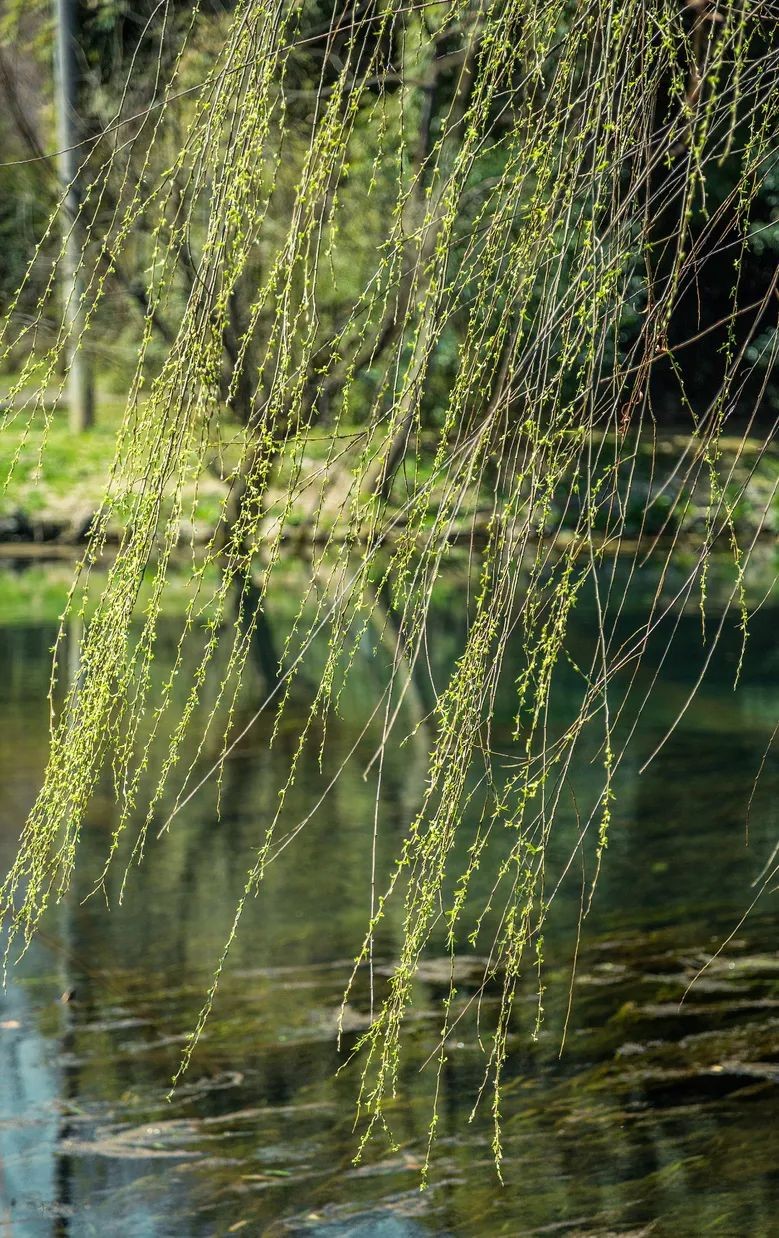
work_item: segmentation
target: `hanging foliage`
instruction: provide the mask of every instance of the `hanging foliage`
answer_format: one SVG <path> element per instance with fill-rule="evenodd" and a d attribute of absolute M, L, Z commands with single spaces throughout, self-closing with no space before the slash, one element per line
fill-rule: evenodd
<path fill-rule="evenodd" d="M 403 942 L 387 989 L 362 1040 L 361 1145 L 386 1121 L 416 971 L 434 926 L 444 917 L 451 954 L 478 941 L 484 911 L 468 899 L 473 873 L 492 862 L 499 927 L 484 975 L 503 991 L 485 1066 L 499 1164 L 501 1079 L 519 977 L 543 971 L 543 927 L 554 892 L 545 886 L 545 856 L 581 735 L 597 733 L 602 789 L 577 838 L 596 875 L 609 839 L 616 773 L 625 747 L 614 735 L 627 695 L 611 696 L 616 672 L 630 674 L 669 603 L 658 597 L 629 641 L 615 624 L 650 541 L 671 561 L 675 513 L 703 483 L 710 489 L 706 521 L 675 603 L 697 597 L 704 615 L 711 548 L 725 541 L 733 560 L 730 602 L 747 634 L 743 579 L 757 535 L 742 546 L 733 520 L 740 493 L 722 472 L 720 440 L 735 414 L 751 428 L 776 356 L 776 275 L 745 297 L 739 277 L 755 231 L 754 202 L 775 170 L 778 71 L 776 23 L 768 3 L 658 0 L 470 0 L 414 4 L 382 0 L 338 7 L 273 0 L 242 0 L 209 42 L 197 10 L 186 21 L 157 5 L 141 38 L 160 48 L 157 81 L 142 108 L 122 97 L 100 132 L 85 142 L 81 206 L 85 336 L 97 329 L 114 273 L 143 261 L 142 329 L 113 466 L 64 617 L 88 614 L 78 677 L 53 716 L 50 761 L 0 900 L 12 948 L 28 943 L 46 907 L 69 889 L 86 811 L 100 778 L 110 769 L 118 808 L 106 869 L 129 831 L 137 862 L 164 796 L 175 796 L 165 824 L 221 766 L 237 735 L 236 710 L 253 636 L 292 529 L 310 545 L 310 579 L 268 704 L 280 720 L 315 635 L 328 633 L 328 652 L 287 779 L 290 788 L 305 744 L 319 742 L 381 598 L 392 602 L 391 666 L 374 712 L 383 745 L 409 718 L 402 706 L 423 666 L 430 595 L 454 532 L 471 537 L 479 573 L 462 654 L 430 703 L 427 783 L 385 889 L 374 883 L 371 918 L 354 973 L 372 968 L 374 935 L 391 900 L 402 904 Z M 61 386 L 66 329 L 42 345 L 42 324 L 56 315 L 59 258 L 52 263 L 34 315 L 21 322 L 10 306 L 2 357 L 25 355 L 4 430 L 23 441 L 32 420 L 52 417 L 44 393 Z M 228 463 L 223 509 L 209 544 L 188 549 L 193 586 L 172 671 L 163 684 L 155 676 L 155 647 L 170 574 L 196 507 L 200 481 L 219 452 Z M 548 705 L 571 614 L 585 585 L 594 591 L 599 630 L 578 716 L 561 735 L 548 735 Z M 659 396 L 673 387 L 690 435 L 662 521 L 634 480 L 638 437 L 652 432 Z M 512 774 L 497 787 L 489 777 L 491 704 L 503 669 L 517 677 Z M 680 319 L 714 258 L 730 274 L 726 313 L 679 331 Z M 684 348 L 711 333 L 718 343 L 705 407 L 685 387 Z M 277 834 L 280 809 L 259 840 L 230 938 L 273 857 L 290 840 Z M 463 871 L 451 872 L 453 847 L 478 770 L 485 801 Z M 202 626 L 207 634 L 194 674 L 181 654 L 188 632 Z M 506 641 L 521 630 L 524 665 L 503 668 Z M 57 226 L 57 211 L 27 274 L 37 280 Z M 180 1064 L 186 1068 L 215 996 L 216 980 Z M 223 670 L 216 700 L 203 689 L 218 649 Z M 628 541 L 631 569 L 617 577 L 610 564 Z M 439 1071 L 451 1025 L 451 993 L 443 1011 Z M 492 509 L 475 525 L 473 495 L 487 493 Z M 108 530 L 122 530 L 116 556 L 105 556 Z M 313 468 L 308 449 L 316 438 L 328 444 Z M 190 674 L 183 709 L 173 684 Z"/>

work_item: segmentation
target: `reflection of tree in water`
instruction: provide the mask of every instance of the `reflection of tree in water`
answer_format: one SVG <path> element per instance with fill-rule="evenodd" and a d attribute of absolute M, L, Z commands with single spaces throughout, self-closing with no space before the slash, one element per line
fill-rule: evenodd
<path fill-rule="evenodd" d="M 91 975 L 79 975 L 80 987 L 140 1010 L 153 1023 L 152 1037 L 186 1031 L 222 945 L 253 854 L 276 807 L 280 788 L 298 743 L 293 711 L 270 752 L 267 748 L 274 716 L 264 712 L 226 763 L 221 794 L 221 820 L 216 819 L 213 786 L 195 798 L 158 842 L 152 835 L 143 891 L 133 874 L 122 907 L 116 904 L 123 868 L 119 861 L 109 874 L 110 915 L 98 895 L 84 900 L 104 855 L 110 826 L 110 803 L 104 798 L 86 834 L 87 859 L 71 902 L 75 957 L 89 958 Z M 241 1015 L 235 992 L 227 998 L 227 1010 L 245 1023 L 239 1035 L 246 1042 L 260 997 L 269 1007 L 257 1031 L 263 1048 L 241 1052 L 241 1068 L 251 1074 L 271 1046 L 274 1022 L 281 1027 L 296 1019 L 280 985 L 261 973 L 271 963 L 302 967 L 335 958 L 349 960 L 359 945 L 366 915 L 375 783 L 361 776 L 376 746 L 376 734 L 369 731 L 358 745 L 356 754 L 295 847 L 270 869 L 259 898 L 251 903 L 230 964 L 238 970 L 254 971 L 244 986 L 258 993 Z M 321 772 L 318 767 L 319 736 L 315 731 L 302 760 L 299 781 L 291 788 L 279 830 L 281 836 L 302 818 L 358 738 L 365 702 L 347 695 L 342 715 L 329 720 L 331 738 Z M 272 1066 L 253 1078 L 252 1092 L 273 1104 L 333 1075 L 337 1065 L 334 1017 L 327 1028 L 327 1049 L 321 1027 L 311 1052 L 275 1046 Z M 380 841 L 385 872 L 398 843 L 395 830 L 414 771 L 408 755 L 400 762 L 387 761 L 384 772 L 385 817 Z M 116 1055 L 100 1090 L 148 1088 L 154 1081 L 155 1064 Z M 185 1000 L 163 1005 L 161 1017 L 154 1012 L 155 997 L 166 976 L 183 978 L 189 986 Z M 214 1061 L 207 1036 L 197 1060 L 197 1072 L 222 1069 L 236 1059 L 219 1044 Z M 347 964 L 325 977 L 328 1007 L 334 1015 Z M 170 1077 L 180 1047 L 172 1045 L 158 1088 Z M 78 1009 L 79 1017 L 90 1023 L 96 1015 L 87 999 Z M 212 1094 L 216 1107 L 235 1104 L 235 1097 Z M 104 992 L 102 972 L 112 973 L 111 992 Z M 164 821 L 169 805 L 162 803 L 158 821 Z M 386 939 L 381 948 L 390 954 L 393 943 Z M 248 699 L 243 708 L 248 717 L 254 702 Z M 240 731 L 245 716 L 238 714 L 235 725 Z"/>
<path fill-rule="evenodd" d="M 740 651 L 739 633 L 725 632 L 718 657 L 710 667 L 697 696 L 665 740 L 683 707 L 706 654 L 701 645 L 700 618 L 695 614 L 683 616 L 663 668 L 663 692 L 655 695 L 632 742 L 621 826 L 612 836 L 599 902 L 616 913 L 633 908 L 640 923 L 676 923 L 680 941 L 707 928 L 713 933 L 726 932 L 752 899 L 751 884 L 775 843 L 775 813 L 770 810 L 772 780 L 776 777 L 776 755 L 769 753 L 749 814 L 749 846 L 746 841 L 747 813 L 761 757 L 770 742 L 779 691 L 770 676 L 770 658 L 775 655 L 776 612 L 768 609 L 754 617 L 750 644 L 737 693 L 732 688 Z M 650 656 L 640 675 L 648 685 L 654 672 L 655 660 Z M 643 681 L 636 696 L 644 696 Z"/>

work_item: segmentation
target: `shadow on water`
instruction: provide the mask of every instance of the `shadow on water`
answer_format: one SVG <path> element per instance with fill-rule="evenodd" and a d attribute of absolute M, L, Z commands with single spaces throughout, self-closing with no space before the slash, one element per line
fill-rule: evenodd
<path fill-rule="evenodd" d="M 435 1044 L 450 968 L 434 943 L 415 988 L 398 1102 L 392 1115 L 398 1148 L 378 1147 L 354 1166 L 355 1067 L 340 1072 L 335 1033 L 340 1000 L 368 915 L 376 770 L 365 778 L 378 738 L 363 722 L 381 676 L 376 653 L 394 618 L 388 609 L 347 686 L 319 771 L 317 733 L 285 805 L 282 829 L 300 821 L 353 747 L 341 777 L 304 833 L 271 870 L 259 898 L 249 905 L 213 1015 L 188 1074 L 169 1102 L 165 1095 L 227 932 L 253 850 L 275 809 L 311 692 L 302 678 L 273 750 L 267 747 L 273 718 L 263 714 L 226 761 L 218 820 L 211 791 L 196 798 L 157 841 L 119 906 L 120 866 L 109 877 L 110 910 L 90 893 L 110 840 L 113 806 L 108 785 L 100 791 L 84 831 L 82 859 L 72 894 L 48 916 L 43 932 L 13 975 L 0 1009 L 0 1232 L 23 1235 L 316 1235 L 320 1238 L 422 1238 L 426 1235 L 581 1234 L 772 1234 L 779 1202 L 779 1139 L 774 1118 L 779 1074 L 779 959 L 775 947 L 775 900 L 761 903 L 720 956 L 711 958 L 746 906 L 753 881 L 776 841 L 776 756 L 770 753 L 751 808 L 749 847 L 744 838 L 745 809 L 779 706 L 778 607 L 765 604 L 754 617 L 750 650 L 738 692 L 732 689 L 739 634 L 730 632 L 694 703 L 643 775 L 638 773 L 688 696 L 701 659 L 699 616 L 686 613 L 621 771 L 617 816 L 578 964 L 572 1020 L 560 1055 L 581 889 L 577 875 L 564 887 L 548 929 L 546 1020 L 537 1044 L 518 1028 L 512 1037 L 504 1102 L 506 1188 L 498 1187 L 492 1165 L 489 1113 L 467 1120 L 485 1068 L 474 1024 L 463 1017 L 443 1068 L 440 1132 L 431 1187 L 417 1189 L 436 1079 L 421 1067 Z M 51 624 L 15 614 L 0 641 L 0 862 L 7 867 L 45 762 Z M 422 784 L 424 769 L 413 747 L 389 750 L 385 758 L 378 865 L 386 873 Z M 283 638 L 284 604 L 271 598 L 266 623 L 243 705 L 246 721 L 263 697 Z M 430 620 L 433 673 L 444 674 L 464 636 L 455 580 Z M 401 934 L 396 910 L 385 921 L 376 944 L 378 984 L 385 983 Z M 345 1051 L 352 1047 L 368 1019 L 367 983 L 359 983 L 345 1012 Z M 457 1001 L 465 1008 L 481 986 L 483 959 L 464 955 L 457 963 Z M 596 738 L 582 748 L 574 775 L 580 805 L 597 787 Z M 511 745 L 511 683 L 496 703 L 494 743 L 499 752 Z M 592 638 L 592 617 L 583 604 L 570 638 L 573 661 L 583 663 Z M 562 722 L 582 689 L 574 670 L 564 669 L 554 709 Z M 573 809 L 560 820 L 557 863 L 563 862 L 577 826 Z M 174 655 L 178 629 L 174 621 L 162 635 L 159 672 Z M 424 712 L 426 684 L 410 684 L 411 720 Z M 482 1031 L 495 1019 L 496 995 L 488 990 L 482 1000 Z M 640 673 L 639 689 L 652 683 L 652 655 Z M 707 961 L 711 964 L 680 1006 L 689 982 Z"/>

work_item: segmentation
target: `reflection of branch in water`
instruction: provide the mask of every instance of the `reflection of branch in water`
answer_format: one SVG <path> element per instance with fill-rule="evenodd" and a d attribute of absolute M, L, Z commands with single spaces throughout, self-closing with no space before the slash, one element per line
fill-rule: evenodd
<path fill-rule="evenodd" d="M 370 901 L 370 923 L 368 953 L 370 996 L 370 1015 L 373 1020 L 375 1009 L 374 959 L 374 923 L 377 911 L 377 860 L 380 806 L 382 794 L 384 758 L 387 741 L 405 701 L 415 723 L 410 734 L 415 759 L 411 767 L 412 776 L 403 780 L 400 801 L 403 807 L 405 819 L 413 820 L 423 800 L 430 747 L 423 693 L 415 677 L 416 658 L 409 659 L 401 623 L 393 609 L 387 584 L 375 595 L 375 603 L 370 609 L 370 617 L 384 646 L 391 653 L 392 665 L 386 701 L 381 742 L 365 771 L 366 777 L 374 762 L 379 761 L 375 796 L 371 858 Z M 399 676 L 400 690 L 393 710 L 393 688 Z"/>
<path fill-rule="evenodd" d="M 418 647 L 410 655 L 398 615 L 391 601 L 389 588 L 386 582 L 378 589 L 370 592 L 369 618 L 382 646 L 391 658 L 381 741 L 364 770 L 366 777 L 377 762 L 381 762 L 382 755 L 390 735 L 402 714 L 410 725 L 405 739 L 414 753 L 414 762 L 407 769 L 403 785 L 403 803 L 415 811 L 423 789 L 431 740 L 429 720 L 434 704 L 417 664 Z M 311 560 L 311 569 L 321 587 L 329 594 L 334 589 L 334 577 L 323 569 L 322 563 Z M 362 588 L 368 593 L 369 586 L 365 581 Z"/>
<path fill-rule="evenodd" d="M 245 631 L 251 627 L 251 648 L 252 658 L 261 675 L 268 693 L 274 692 L 279 683 L 279 659 L 276 651 L 272 626 L 267 614 L 265 599 L 257 586 L 251 580 L 243 586 L 240 598 L 237 602 L 239 617 Z"/>
<path fill-rule="evenodd" d="M 371 611 L 371 619 L 380 637 L 382 644 L 392 655 L 392 680 L 400 680 L 400 693 L 393 715 L 393 723 L 404 703 L 414 725 L 413 735 L 424 738 L 428 728 L 428 719 L 434 704 L 423 678 L 419 675 L 416 656 L 409 657 L 402 631 L 400 619 L 392 603 L 388 584 L 385 580 L 380 589 L 375 595 L 375 604 Z"/>

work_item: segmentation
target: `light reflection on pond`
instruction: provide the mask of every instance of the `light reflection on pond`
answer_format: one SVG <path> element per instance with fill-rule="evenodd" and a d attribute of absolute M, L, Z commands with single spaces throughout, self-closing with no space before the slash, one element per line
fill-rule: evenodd
<path fill-rule="evenodd" d="M 376 736 L 357 737 L 379 672 L 368 647 L 339 717 L 329 722 L 330 745 L 322 773 L 311 754 L 284 810 L 288 825 L 300 820 L 356 741 L 356 754 L 318 816 L 271 870 L 261 896 L 249 906 L 210 1024 L 187 1076 L 169 1104 L 165 1092 L 226 934 L 249 861 L 291 758 L 310 685 L 302 680 L 276 747 L 268 753 L 269 718 L 262 717 L 227 762 L 220 822 L 208 793 L 193 800 L 134 875 L 122 906 L 87 899 L 108 844 L 112 807 L 106 786 L 90 814 L 75 888 L 12 976 L 0 1013 L 0 1218 L 9 1234 L 214 1235 L 232 1232 L 409 1238 L 413 1235 L 633 1232 L 654 1221 L 653 1234 L 769 1234 L 779 1200 L 774 1112 L 779 1068 L 779 960 L 775 948 L 775 901 L 765 900 L 679 1009 L 685 985 L 744 910 L 752 880 L 777 839 L 776 758 L 770 755 L 751 810 L 750 846 L 744 847 L 744 813 L 755 772 L 779 712 L 779 605 L 768 602 L 756 613 L 741 687 L 731 690 L 739 636 L 730 629 L 698 697 L 644 775 L 637 771 L 683 703 L 700 663 L 700 617 L 686 614 L 620 778 L 618 814 L 577 970 L 576 998 L 565 1053 L 558 1057 L 580 890 L 572 881 L 550 924 L 545 1028 L 537 1045 L 519 1033 L 513 1040 L 504 1105 L 507 1187 L 498 1187 L 491 1164 L 488 1113 L 466 1122 L 484 1068 L 471 1027 L 452 1042 L 444 1071 L 440 1139 L 430 1190 L 417 1190 L 435 1078 L 419 1068 L 434 1044 L 449 967 L 433 950 L 417 985 L 395 1124 L 398 1151 L 377 1147 L 360 1167 L 352 1165 L 355 1070 L 340 1073 L 334 1033 L 340 998 L 367 919 L 374 784 L 363 776 Z M 16 612 L 0 641 L 0 859 L 6 868 L 45 759 L 51 622 Z M 424 768 L 414 747 L 387 755 L 379 862 L 386 871 L 419 792 Z M 456 608 L 446 596 L 433 617 L 431 649 L 441 671 L 455 657 L 462 634 Z M 592 741 L 573 772 L 582 801 L 597 778 Z M 390 915 L 377 942 L 380 975 L 397 949 L 398 921 Z M 359 987 L 347 1012 L 347 1045 L 365 1025 L 366 992 Z M 466 1001 L 481 981 L 480 959 L 462 961 L 457 989 Z M 511 686 L 498 703 L 495 747 L 510 743 Z M 564 718 L 579 690 L 574 672 L 563 670 L 556 708 Z M 592 615 L 584 605 L 570 640 L 574 655 L 592 640 Z M 558 861 L 570 845 L 576 818 L 561 821 Z M 260 674 L 247 688 L 247 717 L 264 691 Z M 11 595 L 20 582 L 6 573 L 0 587 Z M 108 883 L 114 904 L 122 870 Z M 178 633 L 173 623 L 161 667 Z"/>

